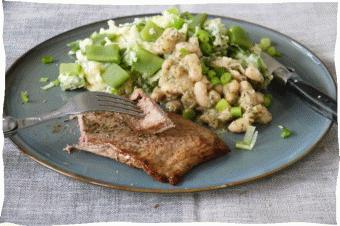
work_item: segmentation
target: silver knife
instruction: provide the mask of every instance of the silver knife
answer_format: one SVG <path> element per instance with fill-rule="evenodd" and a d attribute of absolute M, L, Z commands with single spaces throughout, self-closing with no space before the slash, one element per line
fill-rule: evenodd
<path fill-rule="evenodd" d="M 267 66 L 269 73 L 273 75 L 273 79 L 272 83 L 282 88 L 291 90 L 295 93 L 313 109 L 320 114 L 329 119 L 337 123 L 337 101 L 330 97 L 304 81 L 301 78 L 293 69 L 289 68 L 289 69 L 280 63 L 275 59 L 269 55 L 265 53 L 261 53 L 261 57 Z"/>

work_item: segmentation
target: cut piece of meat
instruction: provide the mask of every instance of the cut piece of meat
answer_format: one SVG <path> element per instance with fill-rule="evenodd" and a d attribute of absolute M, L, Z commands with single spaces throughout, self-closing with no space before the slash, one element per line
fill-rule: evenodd
<path fill-rule="evenodd" d="M 81 134 L 79 144 L 67 148 L 70 150 L 76 149 L 90 152 L 102 156 L 107 157 L 143 170 L 155 179 L 162 182 L 167 182 L 174 185 L 178 183 L 183 175 L 188 172 L 191 168 L 205 161 L 227 154 L 229 151 L 228 147 L 210 130 L 183 118 L 179 115 L 171 113 L 166 114 L 176 126 L 158 134 L 142 133 L 136 132 L 131 126 L 131 122 L 126 122 L 126 118 L 122 114 L 105 112 L 96 113 L 86 113 L 78 116 Z"/>
<path fill-rule="evenodd" d="M 145 114 L 145 118 L 136 118 L 124 114 L 108 112 L 86 113 L 78 116 L 78 120 L 81 134 L 78 145 L 70 146 L 64 148 L 68 151 L 75 149 L 86 151 L 102 156 L 110 158 L 137 168 L 141 168 L 148 174 L 159 181 L 174 184 L 178 183 L 181 177 L 193 167 L 208 160 L 225 154 L 229 152 L 228 147 L 210 130 L 172 113 L 167 114 L 152 100 L 139 89 L 135 89 L 130 99 L 135 100 Z"/>
<path fill-rule="evenodd" d="M 128 115 L 124 115 L 125 119 L 129 123 L 130 127 L 137 131 L 156 134 L 156 133 L 160 133 L 170 128 L 176 127 L 175 125 L 169 118 L 166 114 L 152 99 L 145 95 L 145 93 L 140 89 L 135 89 L 131 95 L 130 99 L 137 102 L 137 106 L 144 112 L 145 116 L 142 118 L 138 118 Z"/>

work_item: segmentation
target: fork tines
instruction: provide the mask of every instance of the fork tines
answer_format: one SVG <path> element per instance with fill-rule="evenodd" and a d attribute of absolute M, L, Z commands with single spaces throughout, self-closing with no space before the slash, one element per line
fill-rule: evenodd
<path fill-rule="evenodd" d="M 96 97 L 97 102 L 98 100 L 98 105 L 101 107 L 105 107 L 112 108 L 112 110 L 117 112 L 124 113 L 136 116 L 144 116 L 143 111 L 139 109 L 135 102 L 124 97 L 119 96 L 111 94 L 103 93 L 99 92 L 95 92 L 94 94 Z"/>

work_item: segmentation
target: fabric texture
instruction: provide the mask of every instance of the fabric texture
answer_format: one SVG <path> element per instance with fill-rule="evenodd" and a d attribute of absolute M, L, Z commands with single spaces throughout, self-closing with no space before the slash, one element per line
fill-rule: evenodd
<path fill-rule="evenodd" d="M 80 182 L 57 173 L 38 164 L 23 154 L 19 150 L 10 140 L 6 139 L 3 154 L 5 170 L 5 199 L 1 219 L 3 221 L 27 225 L 69 224 L 93 222 L 121 221 L 136 222 L 180 222 L 207 221 L 245 223 L 307 222 L 336 224 L 336 199 L 335 192 L 338 167 L 338 152 L 337 127 L 333 126 L 326 137 L 319 143 L 311 153 L 302 160 L 286 169 L 269 177 L 243 185 L 215 191 L 186 194 L 158 194 L 138 193 L 113 190 Z M 179 9 L 194 12 L 205 12 L 217 15 L 239 18 L 269 27 L 288 35 L 307 46 L 321 58 L 335 78 L 334 53 L 336 34 L 336 23 L 337 3 L 283 3 L 281 4 L 225 4 L 203 5 L 180 5 Z M 62 32 L 94 21 L 126 15 L 159 12 L 169 6 L 98 6 L 4 2 L 4 40 L 7 68 L 22 54 L 39 43 Z"/>

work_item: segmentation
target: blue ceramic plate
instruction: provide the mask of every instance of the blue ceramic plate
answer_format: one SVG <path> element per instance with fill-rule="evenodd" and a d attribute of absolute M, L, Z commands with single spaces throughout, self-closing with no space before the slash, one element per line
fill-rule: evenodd
<path fill-rule="evenodd" d="M 331 126 L 331 122 L 313 111 L 295 96 L 288 93 L 280 95 L 274 92 L 273 104 L 270 109 L 273 114 L 273 122 L 267 126 L 259 127 L 259 134 L 256 146 L 252 151 L 239 151 L 234 148 L 235 141 L 242 139 L 242 135 L 236 135 L 227 132 L 219 135 L 233 151 L 229 155 L 202 164 L 192 170 L 183 178 L 183 182 L 175 186 L 155 181 L 141 170 L 135 169 L 112 160 L 84 152 L 77 152 L 69 154 L 62 150 L 67 144 L 76 143 L 79 135 L 76 123 L 59 120 L 52 121 L 21 131 L 11 139 L 19 146 L 21 150 L 33 159 L 46 166 L 65 175 L 87 182 L 113 188 L 133 191 L 156 192 L 185 192 L 215 189 L 242 183 L 263 177 L 284 168 L 300 159 L 308 153 L 326 133 Z M 6 91 L 4 111 L 6 115 L 11 115 L 17 117 L 27 117 L 51 111 L 61 106 L 72 96 L 82 91 L 68 92 L 62 92 L 59 87 L 46 91 L 41 90 L 39 80 L 40 76 L 47 76 L 52 80 L 56 78 L 58 73 L 58 63 L 73 61 L 67 54 L 69 48 L 65 45 L 74 40 L 84 38 L 101 27 L 107 27 L 106 21 L 100 21 L 71 30 L 50 39 L 33 48 L 16 61 L 7 72 L 6 79 Z M 264 36 L 271 38 L 283 56 L 279 59 L 283 64 L 295 68 L 304 79 L 332 97 L 336 98 L 336 86 L 330 74 L 320 60 L 310 51 L 300 44 L 288 37 L 270 29 L 252 23 L 230 18 L 222 18 L 227 26 L 239 25 L 246 29 L 255 42 Z M 294 131 L 294 135 L 288 139 L 282 139 L 277 125 L 283 125 Z M 43 55 L 53 55 L 57 60 L 56 64 L 46 65 L 42 64 L 40 60 Z M 30 96 L 31 103 L 23 105 L 20 99 L 21 90 L 27 90 Z M 151 15 L 138 15 L 114 19 L 117 23 L 132 22 L 134 17 Z"/>

